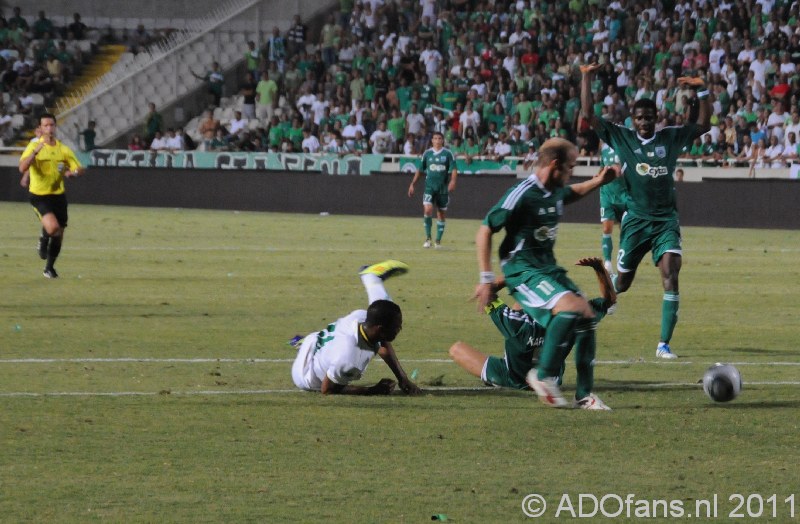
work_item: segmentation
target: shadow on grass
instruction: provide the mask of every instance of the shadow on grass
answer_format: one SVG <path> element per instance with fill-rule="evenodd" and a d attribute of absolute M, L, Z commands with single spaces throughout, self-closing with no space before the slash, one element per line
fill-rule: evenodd
<path fill-rule="evenodd" d="M 511 397 L 519 398 L 523 396 L 528 396 L 532 395 L 532 391 L 528 390 L 519 390 L 504 388 L 497 388 L 487 387 L 483 389 L 478 388 L 472 389 L 461 388 L 457 389 L 433 389 L 422 387 L 423 391 L 423 395 L 427 395 L 439 397 L 470 397 L 492 395 L 490 396 Z"/>

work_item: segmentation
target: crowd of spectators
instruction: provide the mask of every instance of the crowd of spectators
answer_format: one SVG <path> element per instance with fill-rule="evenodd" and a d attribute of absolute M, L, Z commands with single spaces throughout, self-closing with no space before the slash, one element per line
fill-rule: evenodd
<path fill-rule="evenodd" d="M 781 0 L 697 0 L 692 3 L 666 0 L 513 1 L 505 0 L 340 0 L 340 9 L 330 14 L 321 29 L 313 35 L 297 16 L 285 34 L 275 27 L 261 46 L 250 41 L 245 57 L 248 74 L 241 82 L 241 112 L 234 130 L 231 122 L 216 123 L 221 129 L 203 129 L 199 146 L 208 150 L 419 154 L 427 148 L 432 131 L 443 131 L 448 146 L 461 156 L 500 159 L 513 155 L 530 159 L 544 139 L 558 135 L 576 142 L 584 155 L 597 154 L 598 139 L 579 115 L 578 65 L 595 62 L 603 65 L 592 86 L 596 115 L 620 123 L 630 122 L 629 106 L 640 97 L 655 98 L 659 111 L 658 127 L 679 124 L 689 118 L 694 92 L 677 87 L 678 76 L 702 76 L 711 92 L 713 129 L 684 154 L 698 163 L 732 165 L 784 165 L 797 157 L 800 84 L 800 31 L 797 2 Z"/>
<path fill-rule="evenodd" d="M 64 92 L 66 86 L 79 72 L 84 62 L 87 46 L 80 43 L 86 39 L 88 28 L 81 20 L 80 14 L 74 13 L 72 22 L 61 27 L 56 26 L 46 15 L 45 11 L 39 11 L 37 16 L 29 19 L 21 15 L 20 7 L 14 7 L 10 17 L 0 13 L 0 89 L 2 93 L 2 109 L 5 115 L 22 115 L 27 123 L 33 122 L 39 112 L 52 103 L 56 97 Z M 15 129 L 3 124 L 0 128 L 0 136 L 5 144 L 13 140 L 22 127 Z M 36 105 L 35 100 L 41 101 Z"/>

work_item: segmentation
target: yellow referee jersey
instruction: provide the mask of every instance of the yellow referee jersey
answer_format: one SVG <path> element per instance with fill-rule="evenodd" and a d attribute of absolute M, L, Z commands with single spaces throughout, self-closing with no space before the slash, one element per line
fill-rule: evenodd
<path fill-rule="evenodd" d="M 29 192 L 36 195 L 48 195 L 63 194 L 65 191 L 63 174 L 68 170 L 73 171 L 81 166 L 73 151 L 57 139 L 55 145 L 50 145 L 46 143 L 36 156 L 30 166 L 30 179 Z M 39 142 L 30 142 L 20 158 L 25 158 L 33 154 Z"/>

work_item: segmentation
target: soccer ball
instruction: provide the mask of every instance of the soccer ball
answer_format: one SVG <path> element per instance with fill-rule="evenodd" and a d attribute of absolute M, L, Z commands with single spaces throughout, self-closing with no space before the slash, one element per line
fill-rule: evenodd
<path fill-rule="evenodd" d="M 742 381 L 740 373 L 734 365 L 717 363 L 708 369 L 705 373 L 703 379 L 703 389 L 708 397 L 717 402 L 727 402 L 736 398 L 741 391 L 742 387 Z"/>

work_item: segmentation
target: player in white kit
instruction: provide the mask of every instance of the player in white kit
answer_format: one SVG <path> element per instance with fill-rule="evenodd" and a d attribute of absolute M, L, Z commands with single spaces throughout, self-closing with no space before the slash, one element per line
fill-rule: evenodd
<path fill-rule="evenodd" d="M 406 273 L 409 266 L 396 260 L 388 260 L 363 268 L 359 274 L 368 294 L 369 304 L 368 310 L 356 310 L 332 323 L 320 331 L 309 334 L 302 340 L 292 370 L 293 383 L 300 389 L 311 391 L 320 391 L 324 394 L 384 395 L 391 393 L 399 382 L 400 390 L 408 394 L 417 394 L 421 391 L 407 376 L 400 364 L 391 343 L 402 328 L 402 314 L 398 305 L 392 302 L 382 282 L 389 277 Z M 358 386 L 349 384 L 361 378 L 371 360 L 376 354 L 380 355 L 395 375 L 398 382 L 386 378 L 371 386 Z"/>

